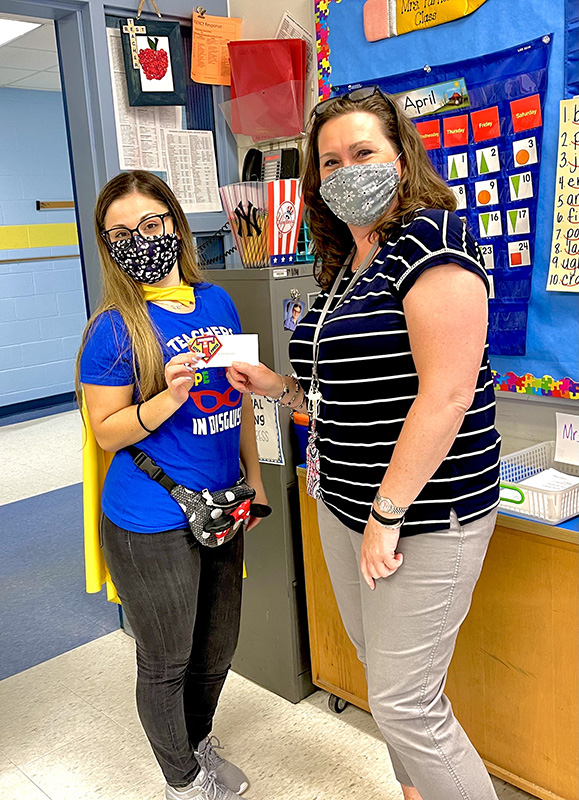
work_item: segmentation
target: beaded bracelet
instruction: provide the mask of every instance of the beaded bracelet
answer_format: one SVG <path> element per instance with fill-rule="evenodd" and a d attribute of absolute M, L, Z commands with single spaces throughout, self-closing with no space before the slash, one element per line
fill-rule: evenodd
<path fill-rule="evenodd" d="M 306 403 L 307 397 L 308 396 L 302 386 L 303 396 L 301 402 L 292 410 L 297 411 L 303 408 Z"/>
<path fill-rule="evenodd" d="M 278 404 L 285 395 L 289 393 L 289 389 L 284 379 L 285 376 L 282 376 L 282 381 L 283 389 L 281 394 L 278 398 L 273 398 L 266 395 L 264 397 L 267 402 L 275 404 Z"/>
<path fill-rule="evenodd" d="M 284 403 L 283 405 L 291 408 L 291 404 L 294 402 L 298 395 L 301 387 L 296 377 L 288 375 L 284 377 L 292 377 L 294 381 L 295 387 L 295 391 L 293 396 L 289 401 L 288 403 Z M 289 391 L 288 389 L 288 393 L 289 395 Z"/>
<path fill-rule="evenodd" d="M 280 396 L 276 398 L 273 398 L 266 395 L 265 396 L 266 401 L 275 404 L 279 404 L 282 399 L 291 391 L 284 379 L 286 377 L 291 377 L 288 375 L 283 375 L 282 378 L 283 390 Z"/>

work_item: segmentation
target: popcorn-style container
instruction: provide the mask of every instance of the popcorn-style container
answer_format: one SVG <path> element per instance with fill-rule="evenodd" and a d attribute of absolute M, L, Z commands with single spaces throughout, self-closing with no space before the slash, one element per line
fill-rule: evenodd
<path fill-rule="evenodd" d="M 285 179 L 267 182 L 253 181 L 233 184 L 220 188 L 220 194 L 244 268 L 281 267 L 295 262 L 297 244 L 303 208 L 303 203 L 298 179 Z"/>

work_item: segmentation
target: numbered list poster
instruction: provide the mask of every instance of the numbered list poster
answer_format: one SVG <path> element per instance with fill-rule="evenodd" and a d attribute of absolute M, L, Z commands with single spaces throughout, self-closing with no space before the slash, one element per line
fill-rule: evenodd
<path fill-rule="evenodd" d="M 559 139 L 553 231 L 549 271 L 546 287 L 548 291 L 579 292 L 579 96 L 572 99 L 560 101 Z"/>

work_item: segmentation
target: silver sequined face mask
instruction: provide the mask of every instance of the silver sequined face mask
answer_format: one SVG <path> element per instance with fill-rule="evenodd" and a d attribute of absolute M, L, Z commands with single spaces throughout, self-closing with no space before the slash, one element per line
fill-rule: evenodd
<path fill-rule="evenodd" d="M 364 227 L 378 220 L 395 198 L 401 180 L 395 165 L 402 154 L 401 152 L 393 162 L 352 165 L 338 168 L 323 180 L 320 187 L 320 194 L 331 211 L 341 220 L 347 224 L 360 227 Z"/>

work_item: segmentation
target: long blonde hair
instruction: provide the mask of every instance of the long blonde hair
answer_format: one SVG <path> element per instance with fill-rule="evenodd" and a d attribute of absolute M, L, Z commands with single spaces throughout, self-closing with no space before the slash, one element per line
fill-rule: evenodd
<path fill-rule="evenodd" d="M 106 213 L 113 202 L 132 193 L 139 193 L 164 204 L 170 213 L 173 220 L 175 233 L 179 234 L 181 242 L 179 269 L 182 280 L 192 286 L 203 281 L 202 272 L 196 264 L 192 235 L 184 213 L 176 197 L 167 184 L 154 174 L 139 170 L 119 174 L 103 187 L 96 202 L 94 217 L 95 229 L 101 266 L 102 284 L 102 299 L 87 323 L 76 360 L 75 379 L 77 398 L 81 404 L 80 360 L 86 343 L 99 317 L 104 313 L 116 311 L 121 315 L 129 336 L 118 355 L 119 360 L 127 349 L 131 352 L 136 391 L 140 399 L 146 400 L 166 388 L 164 376 L 164 362 L 159 334 L 151 320 L 139 284 L 121 270 L 112 258 L 102 235 Z"/>
<path fill-rule="evenodd" d="M 377 92 L 370 97 L 354 102 L 346 96 L 338 97 L 318 114 L 315 109 L 311 113 L 302 174 L 302 187 L 307 221 L 314 244 L 315 258 L 314 272 L 316 279 L 323 288 L 327 287 L 353 247 L 353 238 L 347 225 L 333 214 L 323 200 L 319 192 L 321 182 L 319 164 L 318 138 L 321 127 L 332 118 L 355 112 L 367 112 L 375 115 L 380 121 L 383 133 L 393 146 L 396 153 L 401 155 L 402 174 L 397 196 L 398 202 L 391 212 L 386 211 L 376 222 L 374 228 L 383 244 L 394 229 L 406 221 L 421 207 L 439 208 L 453 211 L 457 208 L 455 195 L 432 165 L 416 128 L 392 97 Z"/>

